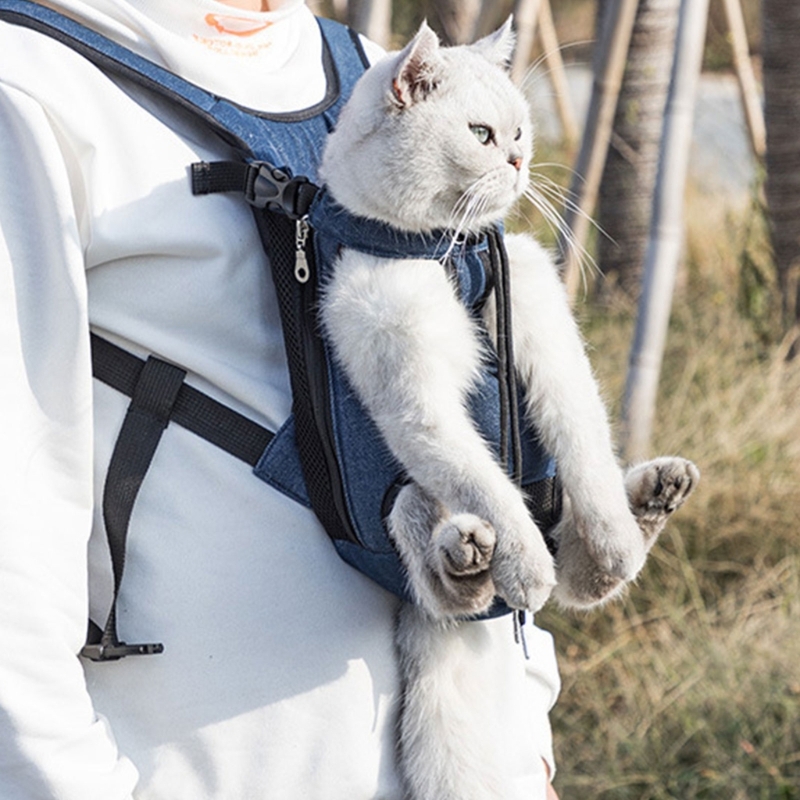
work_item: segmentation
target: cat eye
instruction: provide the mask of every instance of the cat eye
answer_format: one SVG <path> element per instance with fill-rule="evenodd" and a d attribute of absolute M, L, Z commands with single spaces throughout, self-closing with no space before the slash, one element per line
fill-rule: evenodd
<path fill-rule="evenodd" d="M 469 128 L 482 145 L 488 145 L 489 143 L 494 141 L 494 131 L 489 126 L 476 124 L 477 125 L 470 125 Z"/>
<path fill-rule="evenodd" d="M 522 135 L 522 130 L 521 128 L 517 128 L 514 138 L 514 141 L 518 141 L 521 139 Z"/>

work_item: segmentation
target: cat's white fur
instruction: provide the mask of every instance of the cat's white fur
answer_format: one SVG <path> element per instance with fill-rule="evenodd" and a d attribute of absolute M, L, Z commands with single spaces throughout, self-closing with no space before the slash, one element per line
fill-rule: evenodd
<path fill-rule="evenodd" d="M 660 527 L 697 482 L 697 468 L 681 459 L 667 459 L 633 470 L 627 484 L 614 455 L 607 416 L 552 257 L 529 236 L 506 237 L 511 274 L 513 335 L 517 370 L 526 388 L 527 409 L 557 463 L 566 494 L 564 514 L 555 532 L 561 547 L 555 564 L 519 490 L 511 482 L 473 426 L 465 403 L 483 358 L 477 327 L 457 298 L 445 271 L 432 261 L 384 259 L 344 250 L 320 305 L 323 324 L 347 376 L 412 482 L 401 491 L 390 517 L 391 533 L 407 569 L 417 605 L 402 608 L 396 631 L 404 687 L 398 749 L 409 794 L 414 800 L 513 800 L 515 796 L 486 736 L 486 712 L 477 708 L 473 693 L 452 680 L 456 671 L 475 688 L 489 680 L 468 641 L 479 634 L 455 618 L 486 610 L 497 594 L 513 608 L 537 611 L 552 594 L 567 606 L 590 606 L 611 597 L 638 574 Z M 527 104 L 503 69 L 514 45 L 509 22 L 495 34 L 469 47 L 441 48 L 435 34 L 424 25 L 408 47 L 373 66 L 359 82 L 326 146 L 321 174 L 333 196 L 352 213 L 416 233 L 445 229 L 471 234 L 502 218 L 527 188 L 533 136 Z M 492 299 L 484 310 L 488 331 L 494 331 Z M 474 126 L 489 128 L 492 138 L 482 143 Z"/>

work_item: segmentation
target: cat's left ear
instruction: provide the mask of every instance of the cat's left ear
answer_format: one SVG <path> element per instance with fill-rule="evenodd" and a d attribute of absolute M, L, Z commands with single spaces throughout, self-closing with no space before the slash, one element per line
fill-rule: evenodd
<path fill-rule="evenodd" d="M 504 25 L 494 32 L 472 44 L 471 48 L 479 53 L 491 63 L 504 69 L 509 70 L 516 43 L 516 36 L 513 26 L 513 17 L 509 16 Z"/>
<path fill-rule="evenodd" d="M 394 102 L 400 108 L 404 108 L 424 99 L 436 88 L 444 64 L 440 55 L 440 45 L 437 35 L 424 21 L 418 32 L 409 44 L 399 53 L 393 75 L 392 92 Z"/>

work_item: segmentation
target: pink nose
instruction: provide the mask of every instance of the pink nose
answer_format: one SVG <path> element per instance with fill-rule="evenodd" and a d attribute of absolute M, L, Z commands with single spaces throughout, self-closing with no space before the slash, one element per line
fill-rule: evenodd
<path fill-rule="evenodd" d="M 515 157 L 517 158 L 509 159 L 509 163 L 518 171 L 520 171 L 524 160 L 520 157 Z"/>

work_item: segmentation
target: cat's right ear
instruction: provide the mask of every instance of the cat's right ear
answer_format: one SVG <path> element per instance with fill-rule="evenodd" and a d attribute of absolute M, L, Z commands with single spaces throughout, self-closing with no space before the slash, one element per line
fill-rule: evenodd
<path fill-rule="evenodd" d="M 479 53 L 489 61 L 505 70 L 509 70 L 516 43 L 516 35 L 513 24 L 513 17 L 509 16 L 504 24 L 496 31 L 471 45 L 472 49 Z"/>
<path fill-rule="evenodd" d="M 443 65 L 439 50 L 440 44 L 437 35 L 424 21 L 418 32 L 408 45 L 398 54 L 391 87 L 393 103 L 399 108 L 405 108 L 425 99 L 436 88 Z"/>

